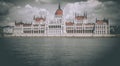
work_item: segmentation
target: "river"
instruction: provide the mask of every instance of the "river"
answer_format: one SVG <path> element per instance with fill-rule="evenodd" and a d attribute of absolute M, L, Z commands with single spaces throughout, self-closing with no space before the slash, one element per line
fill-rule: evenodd
<path fill-rule="evenodd" d="M 44 37 L 14 37 L 10 38 L 0 38 L 0 66 L 120 66 L 120 38 L 77 38 L 73 37 L 75 38 L 55 37 L 48 37 L 50 38 Z"/>

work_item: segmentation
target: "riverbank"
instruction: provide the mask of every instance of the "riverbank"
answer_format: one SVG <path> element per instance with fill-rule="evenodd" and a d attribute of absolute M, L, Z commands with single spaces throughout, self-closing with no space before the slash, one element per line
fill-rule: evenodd
<path fill-rule="evenodd" d="M 102 35 L 88 34 L 79 34 L 71 35 L 73 34 L 68 34 L 64 35 L 66 34 L 62 35 L 51 35 L 37 34 L 32 35 L 30 34 L 23 34 L 21 35 L 8 35 L 0 36 L 1 37 L 78 37 L 82 38 L 83 37 L 90 38 L 99 37 L 97 38 L 102 37 L 106 38 L 109 37 L 120 37 L 120 34 L 112 34 Z"/>

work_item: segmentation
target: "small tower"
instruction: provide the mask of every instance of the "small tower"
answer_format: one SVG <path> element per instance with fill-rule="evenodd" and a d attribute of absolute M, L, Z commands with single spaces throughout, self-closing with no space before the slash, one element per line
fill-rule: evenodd
<path fill-rule="evenodd" d="M 38 17 L 40 16 L 33 16 L 33 19 L 35 23 L 38 23 L 45 22 L 46 18 L 47 17 L 41 17 L 43 16 Z"/>
<path fill-rule="evenodd" d="M 108 24 L 109 24 L 109 20 L 105 18 L 102 20 L 107 23 Z"/>

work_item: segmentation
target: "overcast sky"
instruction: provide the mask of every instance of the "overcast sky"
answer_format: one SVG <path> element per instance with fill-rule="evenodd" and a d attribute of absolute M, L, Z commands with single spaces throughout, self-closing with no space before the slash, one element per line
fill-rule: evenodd
<path fill-rule="evenodd" d="M 61 4 L 61 6 L 64 11 L 65 18 L 71 18 L 70 15 L 72 15 L 72 12 L 77 12 L 84 13 L 82 12 L 87 11 L 88 15 L 88 18 L 92 20 L 92 21 L 89 22 L 91 22 L 95 19 L 96 19 L 96 17 L 99 19 L 105 18 L 104 17 L 109 19 L 111 24 L 120 24 L 120 0 L 0 0 L 0 25 L 7 24 L 8 24 L 15 21 L 16 20 L 20 21 L 21 20 L 25 21 L 26 19 L 26 22 L 30 20 L 32 20 L 33 15 L 38 13 L 36 12 L 40 10 L 44 11 L 48 11 L 47 12 L 50 16 L 50 14 L 54 14 L 54 13 L 57 8 L 58 4 L 59 1 Z"/>

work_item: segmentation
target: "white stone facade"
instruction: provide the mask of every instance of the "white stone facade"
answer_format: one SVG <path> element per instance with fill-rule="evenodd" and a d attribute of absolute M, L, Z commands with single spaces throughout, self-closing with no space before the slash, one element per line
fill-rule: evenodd
<path fill-rule="evenodd" d="M 86 36 L 101 35 L 106 35 L 110 34 L 110 30 L 109 21 L 106 19 L 100 20 L 96 20 L 96 22 L 94 23 L 89 23 L 88 19 L 87 14 L 82 15 L 82 16 L 78 14 L 76 14 L 75 13 L 74 18 L 72 21 L 71 19 L 69 20 L 66 19 L 66 21 L 63 17 L 63 12 L 59 4 L 59 7 L 55 13 L 55 16 L 53 20 L 49 20 L 45 17 L 47 16 L 35 16 L 33 17 L 33 21 L 32 23 L 16 22 L 15 23 L 13 29 L 13 36 Z"/>

